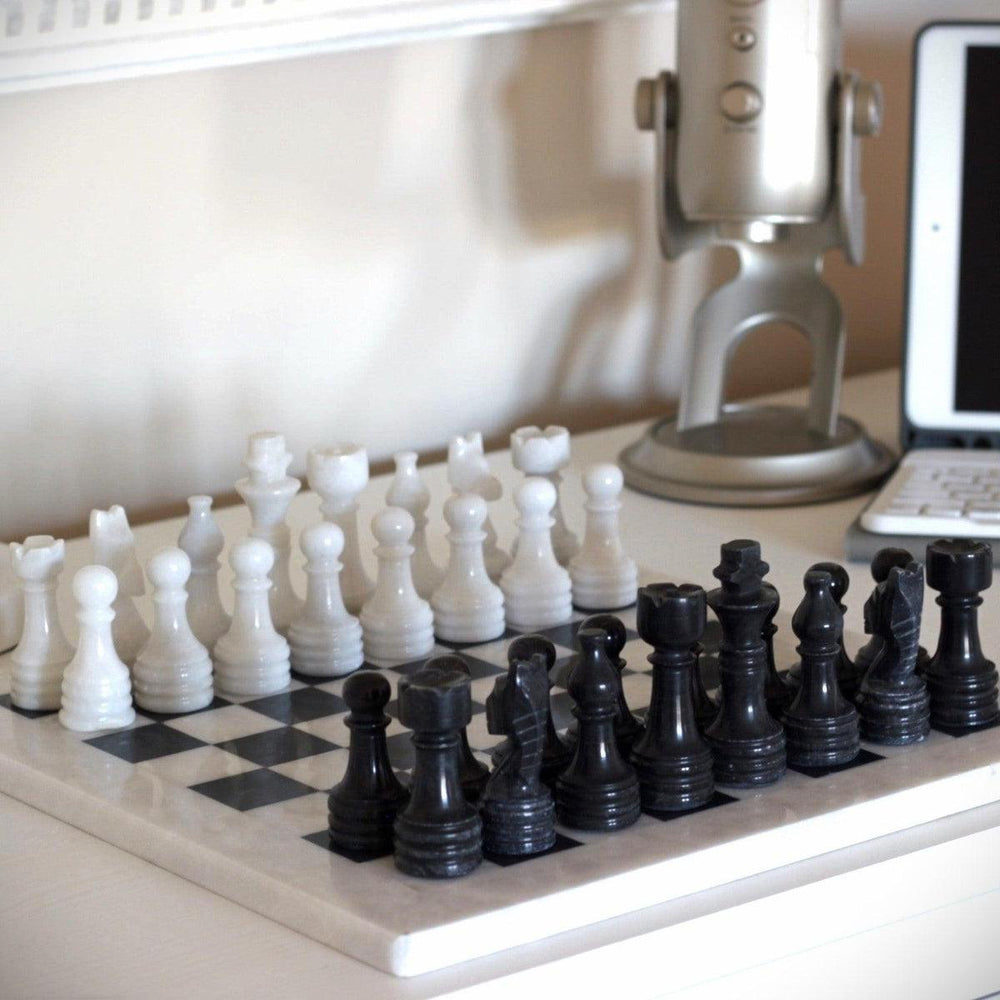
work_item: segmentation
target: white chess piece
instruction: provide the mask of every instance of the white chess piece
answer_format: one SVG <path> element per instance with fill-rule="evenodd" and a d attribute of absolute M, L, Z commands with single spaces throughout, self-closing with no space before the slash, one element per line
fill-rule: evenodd
<path fill-rule="evenodd" d="M 73 657 L 74 649 L 66 638 L 59 618 L 56 597 L 58 578 L 64 566 L 65 543 L 50 536 L 29 536 L 22 545 L 11 543 L 10 550 L 13 569 L 24 595 L 24 611 L 23 628 L 19 642 L 11 657 L 11 702 L 19 708 L 31 710 L 54 710 L 60 707 L 62 678 L 65 668 Z"/>
<path fill-rule="evenodd" d="M 21 589 L 13 573 L 10 560 L 6 558 L 0 558 L 0 654 L 18 644 L 21 634 L 24 616 L 24 604 Z"/>
<path fill-rule="evenodd" d="M 526 479 L 515 491 L 514 500 L 519 515 L 517 521 L 519 529 L 517 553 L 512 564 L 502 575 L 500 585 L 505 598 L 507 623 L 513 628 L 523 630 L 543 628 L 567 622 L 572 617 L 571 583 L 568 572 L 558 564 L 553 551 L 551 539 L 552 511 L 556 501 L 556 489 L 546 478 L 534 477 Z"/>
<path fill-rule="evenodd" d="M 434 616 L 436 636 L 445 641 L 461 643 L 490 641 L 503 634 L 505 621 L 503 592 L 488 578 L 483 557 L 483 545 L 486 535 L 481 528 L 487 516 L 487 504 L 478 494 L 468 493 L 449 498 L 444 504 L 444 517 L 450 529 L 448 536 L 451 554 L 443 581 L 430 600 Z"/>
<path fill-rule="evenodd" d="M 587 468 L 582 478 L 587 498 L 585 505 L 587 514 L 584 541 L 580 551 L 571 561 L 569 567 L 573 588 L 573 603 L 583 610 L 615 610 L 636 603 L 638 586 L 638 572 L 636 564 L 623 550 L 619 530 L 620 495 L 623 488 L 623 474 L 617 465 L 601 462 Z"/>
<path fill-rule="evenodd" d="M 240 696 L 265 695 L 283 690 L 290 682 L 290 651 L 287 641 L 273 628 L 267 595 L 271 586 L 269 577 L 274 561 L 274 552 L 270 544 L 260 539 L 246 538 L 235 544 L 230 550 L 229 559 L 234 575 L 235 604 L 231 627 L 217 642 L 214 652 L 216 668 L 216 689 L 219 694 Z"/>
<path fill-rule="evenodd" d="M 456 495 L 471 492 L 478 494 L 488 503 L 498 501 L 502 495 L 502 486 L 498 478 L 491 473 L 485 455 L 481 432 L 475 431 L 463 436 L 456 436 L 449 442 L 447 466 L 448 481 Z M 499 580 L 501 574 L 511 563 L 511 557 L 499 547 L 497 533 L 488 515 L 482 529 L 487 533 L 484 545 L 484 559 L 488 575 L 495 582 Z"/>
<path fill-rule="evenodd" d="M 197 495 L 188 498 L 189 515 L 178 538 L 178 547 L 187 554 L 191 563 L 191 573 L 187 586 L 188 593 L 187 614 L 189 625 L 197 639 L 211 652 L 219 638 L 230 628 L 231 620 L 221 601 L 218 578 L 220 566 L 219 557 L 224 547 L 224 537 L 211 513 L 212 500 L 211 496 Z"/>
<path fill-rule="evenodd" d="M 145 591 L 143 574 L 135 552 L 135 541 L 124 509 L 119 505 L 114 505 L 106 511 L 91 510 L 89 534 L 95 563 L 108 567 L 114 572 L 118 582 L 117 595 L 115 599 L 112 629 L 116 652 L 122 661 L 131 666 L 136 656 L 149 637 L 149 631 L 134 602 L 134 598 L 142 595 Z"/>
<path fill-rule="evenodd" d="M 362 608 L 360 614 L 366 660 L 378 666 L 390 666 L 428 656 L 434 647 L 433 615 L 429 604 L 418 595 L 413 585 L 410 564 L 413 549 L 409 542 L 414 530 L 413 517 L 402 508 L 385 508 L 372 519 L 372 531 L 378 544 L 375 553 L 379 564 L 375 588 L 372 595 Z"/>
<path fill-rule="evenodd" d="M 344 535 L 338 525 L 324 521 L 306 528 L 301 534 L 300 545 L 306 558 L 307 592 L 303 612 L 291 625 L 288 632 L 292 667 L 302 675 L 340 677 L 357 669 L 363 663 L 362 630 L 357 619 L 348 613 L 344 605 L 339 585 L 340 557 L 344 547 Z"/>
<path fill-rule="evenodd" d="M 250 536 L 268 542 L 275 551 L 275 560 L 271 575 L 272 586 L 269 595 L 272 623 L 277 631 L 284 633 L 290 623 L 301 611 L 302 601 L 294 592 L 289 573 L 291 549 L 291 534 L 285 519 L 289 505 L 301 486 L 301 481 L 286 474 L 293 457 L 287 450 L 284 436 L 276 432 L 262 431 L 250 435 L 244 464 L 249 476 L 236 482 L 235 488 L 250 510 L 251 524 Z"/>
<path fill-rule="evenodd" d="M 569 464 L 571 455 L 569 431 L 564 427 L 552 425 L 543 430 L 535 426 L 522 427 L 515 430 L 510 437 L 512 462 L 515 468 L 528 476 L 542 476 L 548 479 L 557 489 L 557 500 L 553 512 L 552 545 L 559 565 L 567 566 L 570 560 L 579 550 L 578 538 L 566 525 L 559 496 L 559 489 L 562 479 L 561 470 Z"/>
<path fill-rule="evenodd" d="M 394 454 L 395 474 L 386 495 L 387 506 L 403 508 L 414 518 L 415 528 L 411 543 L 414 549 L 411 565 L 414 585 L 420 597 L 428 599 L 441 583 L 444 572 L 434 561 L 429 552 L 426 535 L 428 520 L 426 512 L 430 503 L 430 493 L 420 475 L 417 465 L 417 452 L 404 451 Z"/>
<path fill-rule="evenodd" d="M 136 720 L 132 705 L 129 669 L 116 653 L 112 635 L 113 607 L 119 585 L 114 571 L 102 565 L 89 565 L 78 571 L 73 580 L 72 589 L 78 605 L 79 643 L 76 652 L 64 671 L 59 722 L 68 729 L 85 732 L 128 727 Z"/>
<path fill-rule="evenodd" d="M 321 511 L 325 519 L 340 526 L 344 536 L 343 565 L 340 576 L 340 585 L 345 606 L 350 613 L 356 614 L 372 592 L 373 584 L 362 563 L 357 517 L 358 497 L 369 481 L 369 465 L 366 449 L 353 444 L 343 444 L 325 448 L 312 448 L 308 454 L 308 484 L 321 497 Z"/>
<path fill-rule="evenodd" d="M 177 713 L 198 711 L 210 704 L 213 697 L 212 664 L 206 647 L 199 642 L 189 625 L 185 606 L 189 598 L 185 586 L 191 574 L 191 562 L 185 552 L 178 548 L 166 548 L 156 553 L 147 563 L 147 574 L 153 588 L 154 621 L 150 638 L 137 656 L 133 671 L 134 698 L 138 707 L 157 713 Z"/>

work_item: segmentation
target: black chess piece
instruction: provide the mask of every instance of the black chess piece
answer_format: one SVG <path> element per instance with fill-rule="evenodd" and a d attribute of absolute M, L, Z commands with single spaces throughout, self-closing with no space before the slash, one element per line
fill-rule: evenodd
<path fill-rule="evenodd" d="M 474 756 L 469 745 L 466 730 L 464 725 L 459 734 L 459 775 L 463 793 L 470 802 L 477 802 L 488 781 L 490 773 L 489 768 Z M 462 673 L 471 679 L 471 670 L 463 658 L 456 654 L 444 654 L 428 660 L 424 667 L 434 667 L 444 670 L 454 670 Z"/>
<path fill-rule="evenodd" d="M 556 841 L 554 800 L 551 792 L 540 780 L 549 698 L 549 681 L 545 655 L 536 652 L 528 660 L 515 658 L 511 661 L 507 675 L 499 677 L 487 702 L 488 731 L 497 734 L 509 734 L 512 746 L 491 776 L 480 800 L 480 811 L 483 823 L 483 848 L 486 853 L 517 856 L 534 854 L 550 849 Z"/>
<path fill-rule="evenodd" d="M 862 738 L 878 743 L 892 745 L 907 744 L 925 739 L 929 732 L 930 718 L 929 697 L 924 681 L 915 673 L 923 596 L 923 570 L 915 561 L 904 568 L 892 566 L 885 581 L 877 586 L 865 606 L 865 631 L 882 638 L 882 644 L 860 685 L 857 700 Z"/>
<path fill-rule="evenodd" d="M 812 568 L 804 576 L 805 594 L 793 617 L 792 628 L 799 641 L 797 648 L 800 658 L 801 672 L 800 683 L 793 701 L 784 714 L 783 721 L 786 736 L 787 758 L 790 765 L 805 767 L 827 767 L 846 763 L 855 758 L 860 750 L 859 724 L 856 708 L 841 694 L 837 677 L 837 668 L 841 650 L 840 641 L 843 629 L 843 616 L 834 594 L 832 574 Z"/>
<path fill-rule="evenodd" d="M 572 759 L 573 749 L 559 737 L 552 719 L 550 702 L 546 700 L 545 742 L 542 758 L 541 781 L 550 788 L 554 788 L 558 775 L 564 771 Z M 507 651 L 508 664 L 521 660 L 530 660 L 534 654 L 542 654 L 546 664 L 546 674 L 549 690 L 552 686 L 551 671 L 557 659 L 556 647 L 548 637 L 536 634 L 527 634 L 515 638 L 509 645 Z M 504 739 L 493 750 L 490 758 L 494 768 L 498 767 L 511 746 L 510 739 Z"/>
<path fill-rule="evenodd" d="M 395 827 L 395 865 L 403 872 L 420 877 L 443 878 L 460 876 L 473 870 L 482 861 L 482 828 L 478 811 L 463 795 L 459 777 L 459 733 L 470 721 L 472 708 L 470 680 L 466 674 L 442 664 L 446 657 L 438 657 L 408 678 L 399 681 L 399 715 L 401 722 L 413 731 L 415 758 L 409 803 L 397 816 Z"/>
<path fill-rule="evenodd" d="M 617 668 L 619 680 L 618 685 L 618 710 L 614 723 L 615 735 L 621 755 L 627 760 L 634 744 L 643 731 L 643 724 L 630 710 L 624 692 L 622 673 L 628 662 L 620 655 L 627 641 L 627 630 L 620 618 L 607 612 L 589 616 L 581 622 L 580 628 L 598 628 L 603 630 L 610 636 L 607 653 L 610 660 Z M 572 748 L 577 738 L 578 726 L 575 722 L 566 732 L 566 742 Z"/>
<path fill-rule="evenodd" d="M 639 780 L 642 808 L 652 811 L 672 811 L 694 808 L 709 802 L 714 792 L 711 749 L 698 732 L 692 697 L 691 674 L 697 666 L 694 648 L 703 633 L 706 622 L 706 596 L 703 588 L 690 584 L 659 583 L 638 588 L 637 625 L 641 638 L 655 649 L 648 659 L 653 666 L 652 690 L 644 731 L 633 747 L 631 761 Z"/>
<path fill-rule="evenodd" d="M 699 731 L 703 732 L 714 720 L 718 712 L 718 704 L 707 691 L 703 679 L 701 666 L 704 647 L 703 642 L 696 642 L 692 648 L 692 653 L 695 658 L 694 666 L 690 672 L 691 684 L 691 694 L 696 723 Z"/>
<path fill-rule="evenodd" d="M 808 569 L 829 573 L 831 577 L 831 593 L 837 604 L 842 617 L 846 614 L 847 608 L 843 601 L 850 585 L 850 577 L 845 568 L 837 562 L 823 561 L 811 565 Z M 841 693 L 849 701 L 853 703 L 860 679 L 854 664 L 846 650 L 844 643 L 843 630 L 841 630 L 837 668 L 837 675 Z M 785 681 L 791 688 L 794 696 L 801 682 L 801 663 L 795 663 L 785 675 Z"/>
<path fill-rule="evenodd" d="M 998 704 L 998 676 L 996 666 L 983 655 L 978 628 L 978 608 L 982 603 L 981 592 L 991 586 L 993 566 L 992 549 L 987 543 L 968 539 L 937 540 L 926 547 L 927 582 L 931 588 L 939 592 L 936 602 L 941 609 L 941 625 L 937 647 L 923 674 L 930 698 L 931 723 L 948 730 L 968 731 L 992 725 L 1000 718 Z"/>
<path fill-rule="evenodd" d="M 762 637 L 765 645 L 766 655 L 765 700 L 769 712 L 775 719 L 779 720 L 795 695 L 779 674 L 776 667 L 774 651 L 774 637 L 779 628 L 774 624 L 774 619 L 779 609 L 780 599 L 775 591 L 776 600 L 773 606 L 768 612 L 762 631 Z"/>
<path fill-rule="evenodd" d="M 862 679 L 883 645 L 883 638 L 873 633 L 868 641 L 859 649 L 855 656 L 852 669 L 846 678 L 841 677 L 842 690 L 846 697 L 852 690 L 855 703 Z M 915 560 L 908 550 L 894 547 L 887 547 L 877 551 L 871 562 L 870 569 L 876 588 L 887 580 L 890 571 L 894 566 L 904 569 Z M 916 673 L 921 676 L 929 658 L 926 649 L 919 645 Z"/>
<path fill-rule="evenodd" d="M 608 656 L 609 636 L 603 629 L 581 629 L 577 635 L 580 654 L 569 680 L 569 692 L 575 702 L 574 713 L 579 721 L 579 731 L 573 759 L 556 783 L 556 810 L 558 819 L 567 826 L 581 829 L 611 831 L 631 825 L 639 819 L 641 806 L 638 782 L 634 769 L 621 757 L 614 735 L 614 718 L 618 711 L 619 672 Z"/>
<path fill-rule="evenodd" d="M 391 696 L 391 687 L 385 676 L 374 671 L 365 670 L 354 674 L 344 683 L 343 696 L 350 710 L 345 722 L 351 733 L 347 768 L 343 779 L 331 790 L 328 800 L 330 837 L 334 844 L 346 850 L 365 853 L 391 853 L 393 846 L 393 825 L 398 812 L 406 802 L 408 793 L 395 776 L 388 757 L 385 731 L 391 720 L 384 710 Z"/>
<path fill-rule="evenodd" d="M 772 783 L 780 779 L 786 771 L 785 738 L 781 724 L 768 712 L 765 697 L 767 662 L 766 646 L 762 636 L 764 624 L 778 598 L 775 588 L 762 580 L 770 567 L 761 558 L 759 542 L 741 539 L 723 543 L 720 564 L 713 572 L 722 585 L 708 594 L 708 603 L 720 621 L 723 633 L 719 656 L 721 691 L 719 713 L 704 734 L 713 754 L 716 783 L 738 787 L 750 787 Z"/>

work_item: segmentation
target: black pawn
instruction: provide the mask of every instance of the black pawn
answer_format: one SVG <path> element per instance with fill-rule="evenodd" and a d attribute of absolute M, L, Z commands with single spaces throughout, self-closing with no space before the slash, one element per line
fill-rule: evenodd
<path fill-rule="evenodd" d="M 344 684 L 343 695 L 350 711 L 345 722 L 351 733 L 347 768 L 342 781 L 331 790 L 328 800 L 330 837 L 334 844 L 346 850 L 367 853 L 391 853 L 393 846 L 393 825 L 399 810 L 406 802 L 408 793 L 394 775 L 388 756 L 385 731 L 391 720 L 384 710 L 391 696 L 391 686 L 383 674 L 367 670 L 352 675 Z"/>
<path fill-rule="evenodd" d="M 642 808 L 653 811 L 670 811 L 694 808 L 710 800 L 714 792 L 711 749 L 698 732 L 691 693 L 691 674 L 698 667 L 694 649 L 704 630 L 706 622 L 706 594 L 700 586 L 662 583 L 641 587 L 638 592 L 637 623 L 640 637 L 655 649 L 648 658 L 653 667 L 652 691 L 644 731 L 633 747 L 631 761 L 639 780 Z"/>
<path fill-rule="evenodd" d="M 434 660 L 409 678 L 402 678 L 399 683 L 399 714 L 401 722 L 413 731 L 415 757 L 409 804 L 398 815 L 395 825 L 395 865 L 403 872 L 420 877 L 441 878 L 456 877 L 472 871 L 482 861 L 482 829 L 479 814 L 463 795 L 459 778 L 459 732 L 471 719 L 471 688 L 468 676 L 461 672 L 441 666 L 442 656 L 435 665 Z"/>
<path fill-rule="evenodd" d="M 810 569 L 804 577 L 805 595 L 793 617 L 792 628 L 799 641 L 797 648 L 801 661 L 801 681 L 795 697 L 784 715 L 788 764 L 804 767 L 827 767 L 846 763 L 855 758 L 860 750 L 859 724 L 856 709 L 840 692 L 837 675 L 843 617 L 833 591 L 833 581 L 830 572 Z"/>
<path fill-rule="evenodd" d="M 579 732 L 573 760 L 556 782 L 556 809 L 559 820 L 567 826 L 581 829 L 609 831 L 629 826 L 639 819 L 641 808 L 638 781 L 634 771 L 621 756 L 614 735 L 614 719 L 618 709 L 618 672 L 608 655 L 609 637 L 603 629 L 581 629 L 577 635 L 580 653 L 569 680 L 568 689 L 575 702 L 574 713 L 579 721 Z"/>
<path fill-rule="evenodd" d="M 778 598 L 775 588 L 762 580 L 770 567 L 761 558 L 760 543 L 750 540 L 736 540 L 721 545 L 721 563 L 713 572 L 722 585 L 708 594 L 708 603 L 720 621 L 722 632 L 719 660 L 721 687 L 720 706 L 717 716 L 704 734 L 713 754 L 716 783 L 738 787 L 752 787 L 772 783 L 780 779 L 786 771 L 785 738 L 781 725 L 768 711 L 765 698 L 767 655 L 762 633 L 764 625 Z"/>
<path fill-rule="evenodd" d="M 465 726 L 459 732 L 459 775 L 463 793 L 470 802 L 477 802 L 485 787 L 490 775 L 489 768 L 474 756 L 469 745 Z M 463 674 L 471 679 L 471 670 L 463 658 L 455 654 L 446 654 L 427 660 L 425 667 L 433 667 L 443 670 L 453 670 Z"/>
<path fill-rule="evenodd" d="M 777 671 L 774 652 L 774 637 L 778 630 L 773 621 L 780 607 L 780 597 L 769 611 L 762 630 L 762 636 L 766 651 L 766 660 L 765 701 L 769 712 L 775 719 L 780 720 L 785 710 L 791 702 L 794 695 Z M 776 590 L 774 595 L 778 597 Z"/>
<path fill-rule="evenodd" d="M 884 638 L 873 633 L 870 639 L 859 649 L 854 659 L 853 668 L 846 683 L 842 682 L 842 690 L 845 694 L 853 690 L 855 702 L 862 679 L 882 647 Z M 894 566 L 904 570 L 914 560 L 910 552 L 903 548 L 887 547 L 877 551 L 871 562 L 870 569 L 876 588 L 887 580 L 890 571 Z M 926 650 L 919 646 L 916 673 L 920 676 L 929 658 Z"/>
<path fill-rule="evenodd" d="M 487 702 L 488 729 L 492 733 L 509 735 L 512 747 L 491 776 L 480 800 L 480 810 L 483 823 L 483 846 L 486 853 L 513 856 L 531 855 L 550 849 L 556 841 L 554 800 L 550 791 L 540 780 L 548 708 L 549 682 L 545 656 L 536 652 L 529 660 L 517 659 L 511 662 L 507 675 L 499 677 Z"/>
<path fill-rule="evenodd" d="M 982 603 L 981 592 L 992 585 L 992 550 L 987 543 L 965 539 L 937 540 L 928 545 L 926 553 L 927 582 L 931 588 L 939 592 L 936 602 L 941 608 L 941 626 L 937 648 L 923 674 L 930 698 L 931 723 L 950 730 L 967 731 L 992 725 L 998 721 L 998 675 L 995 665 L 982 653 L 978 624 L 978 608 Z"/>
<path fill-rule="evenodd" d="M 559 737 L 552 719 L 550 703 L 547 698 L 546 705 L 545 743 L 542 758 L 541 781 L 550 788 L 554 788 L 558 775 L 564 771 L 572 759 L 573 749 Z M 527 634 L 516 638 L 508 645 L 507 656 L 509 665 L 519 660 L 529 660 L 535 654 L 541 654 L 545 660 L 549 691 L 552 686 L 551 671 L 557 659 L 556 647 L 548 637 L 536 634 Z M 511 746 L 510 739 L 504 739 L 492 750 L 491 759 L 494 768 L 498 767 Z"/>
<path fill-rule="evenodd" d="M 882 645 L 861 683 L 857 698 L 862 737 L 873 742 L 890 745 L 907 744 L 925 739 L 929 732 L 930 718 L 929 698 L 925 683 L 916 673 L 916 668 L 924 584 L 922 567 L 912 561 L 905 569 L 893 566 L 884 582 L 878 585 L 865 606 L 865 630 L 882 638 Z"/>

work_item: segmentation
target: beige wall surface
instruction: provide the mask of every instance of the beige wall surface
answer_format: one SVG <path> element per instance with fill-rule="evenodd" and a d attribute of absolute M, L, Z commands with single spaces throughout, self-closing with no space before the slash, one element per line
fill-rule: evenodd
<path fill-rule="evenodd" d="M 479 427 L 496 444 L 516 425 L 547 420 L 580 429 L 665 411 L 676 403 L 687 320 L 699 299 L 731 266 L 720 254 L 693 254 L 669 266 L 658 257 L 652 208 L 652 140 L 632 126 L 633 83 L 672 64 L 673 9 L 660 12 L 574 25 L 12 95 L 0 99 L 4 178 L 0 212 L 2 307 L 0 538 L 82 529 L 90 507 L 122 502 L 136 522 L 180 507 L 191 492 L 230 495 L 251 430 L 283 430 L 302 472 L 307 448 L 349 439 L 365 444 L 376 461 L 402 447 L 438 452 L 452 434 Z M 883 82 L 887 120 L 882 138 L 864 143 L 864 184 L 868 198 L 868 258 L 858 269 L 831 253 L 826 270 L 848 313 L 848 372 L 893 365 L 899 355 L 912 35 L 925 20 L 995 16 L 996 2 L 845 0 L 845 64 Z M 730 389 L 742 394 L 804 381 L 809 360 L 799 339 L 782 332 L 741 351 Z"/>

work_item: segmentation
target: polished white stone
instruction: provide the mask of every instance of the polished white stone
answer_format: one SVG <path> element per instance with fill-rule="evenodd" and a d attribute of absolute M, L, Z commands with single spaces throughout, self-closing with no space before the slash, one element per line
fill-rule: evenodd
<path fill-rule="evenodd" d="M 207 649 L 195 636 L 188 622 L 186 611 L 188 596 L 185 587 L 191 574 L 191 563 L 185 552 L 178 548 L 165 548 L 156 553 L 147 563 L 147 574 L 153 588 L 154 619 L 151 636 L 137 656 L 133 669 L 133 690 L 135 702 L 140 708 L 159 713 L 179 713 L 196 711 L 210 704 L 213 697 L 212 663 Z"/>
<path fill-rule="evenodd" d="M 344 546 L 343 531 L 335 524 L 324 521 L 304 529 L 300 537 L 300 546 L 306 559 L 307 591 L 303 611 L 292 623 L 288 632 L 292 666 L 299 674 L 333 677 L 352 672 L 363 663 L 362 630 L 358 619 L 347 612 L 341 595 L 339 579 L 342 566 L 340 559 Z"/>
<path fill-rule="evenodd" d="M 287 450 L 284 436 L 271 430 L 250 434 L 247 453 L 243 463 L 249 475 L 235 483 L 235 489 L 247 505 L 251 515 L 250 535 L 268 542 L 275 551 L 275 561 L 270 576 L 272 585 L 268 595 L 272 621 L 276 630 L 284 634 L 288 626 L 301 610 L 302 601 L 294 591 L 289 574 L 289 562 L 291 554 L 291 534 L 285 519 L 289 505 L 302 486 L 300 480 L 287 474 L 293 455 Z"/>
<path fill-rule="evenodd" d="M 114 615 L 112 631 L 116 651 L 121 660 L 131 667 L 137 654 L 149 637 L 149 629 L 135 604 L 135 599 L 145 593 L 145 586 L 141 567 L 135 551 L 135 540 L 122 505 L 114 505 L 106 511 L 92 510 L 90 516 L 89 534 L 94 562 L 109 568 L 114 572 L 118 582 L 117 594 L 113 605 Z"/>
<path fill-rule="evenodd" d="M 19 708 L 33 710 L 54 710 L 60 708 L 63 671 L 74 655 L 74 649 L 67 639 L 63 630 L 56 601 L 56 590 L 65 559 L 65 542 L 49 536 L 29 536 L 23 544 L 11 543 L 10 551 L 13 568 L 23 594 L 23 627 L 18 644 L 11 656 L 11 700 Z"/>
<path fill-rule="evenodd" d="M 189 515 L 179 535 L 177 544 L 189 557 L 191 564 L 191 575 L 187 584 L 188 596 L 187 615 L 190 626 L 197 639 L 211 652 L 219 638 L 230 628 L 231 620 L 222 603 L 219 587 L 220 556 L 224 547 L 224 537 L 212 514 L 212 498 L 205 495 L 197 495 L 188 498 Z"/>
<path fill-rule="evenodd" d="M 411 451 L 401 451 L 394 455 L 395 473 L 386 495 L 386 506 L 406 509 L 414 519 L 415 529 L 410 543 L 415 550 L 410 562 L 414 586 L 421 597 L 428 599 L 441 583 L 444 572 L 433 559 L 429 550 L 426 531 L 428 523 L 427 511 L 430 504 L 430 493 L 417 468 L 418 453 Z"/>
<path fill-rule="evenodd" d="M 0 652 L 6 651 L 16 645 L 20 638 L 24 615 L 22 592 L 14 575 L 9 558 L 0 558 Z"/>

